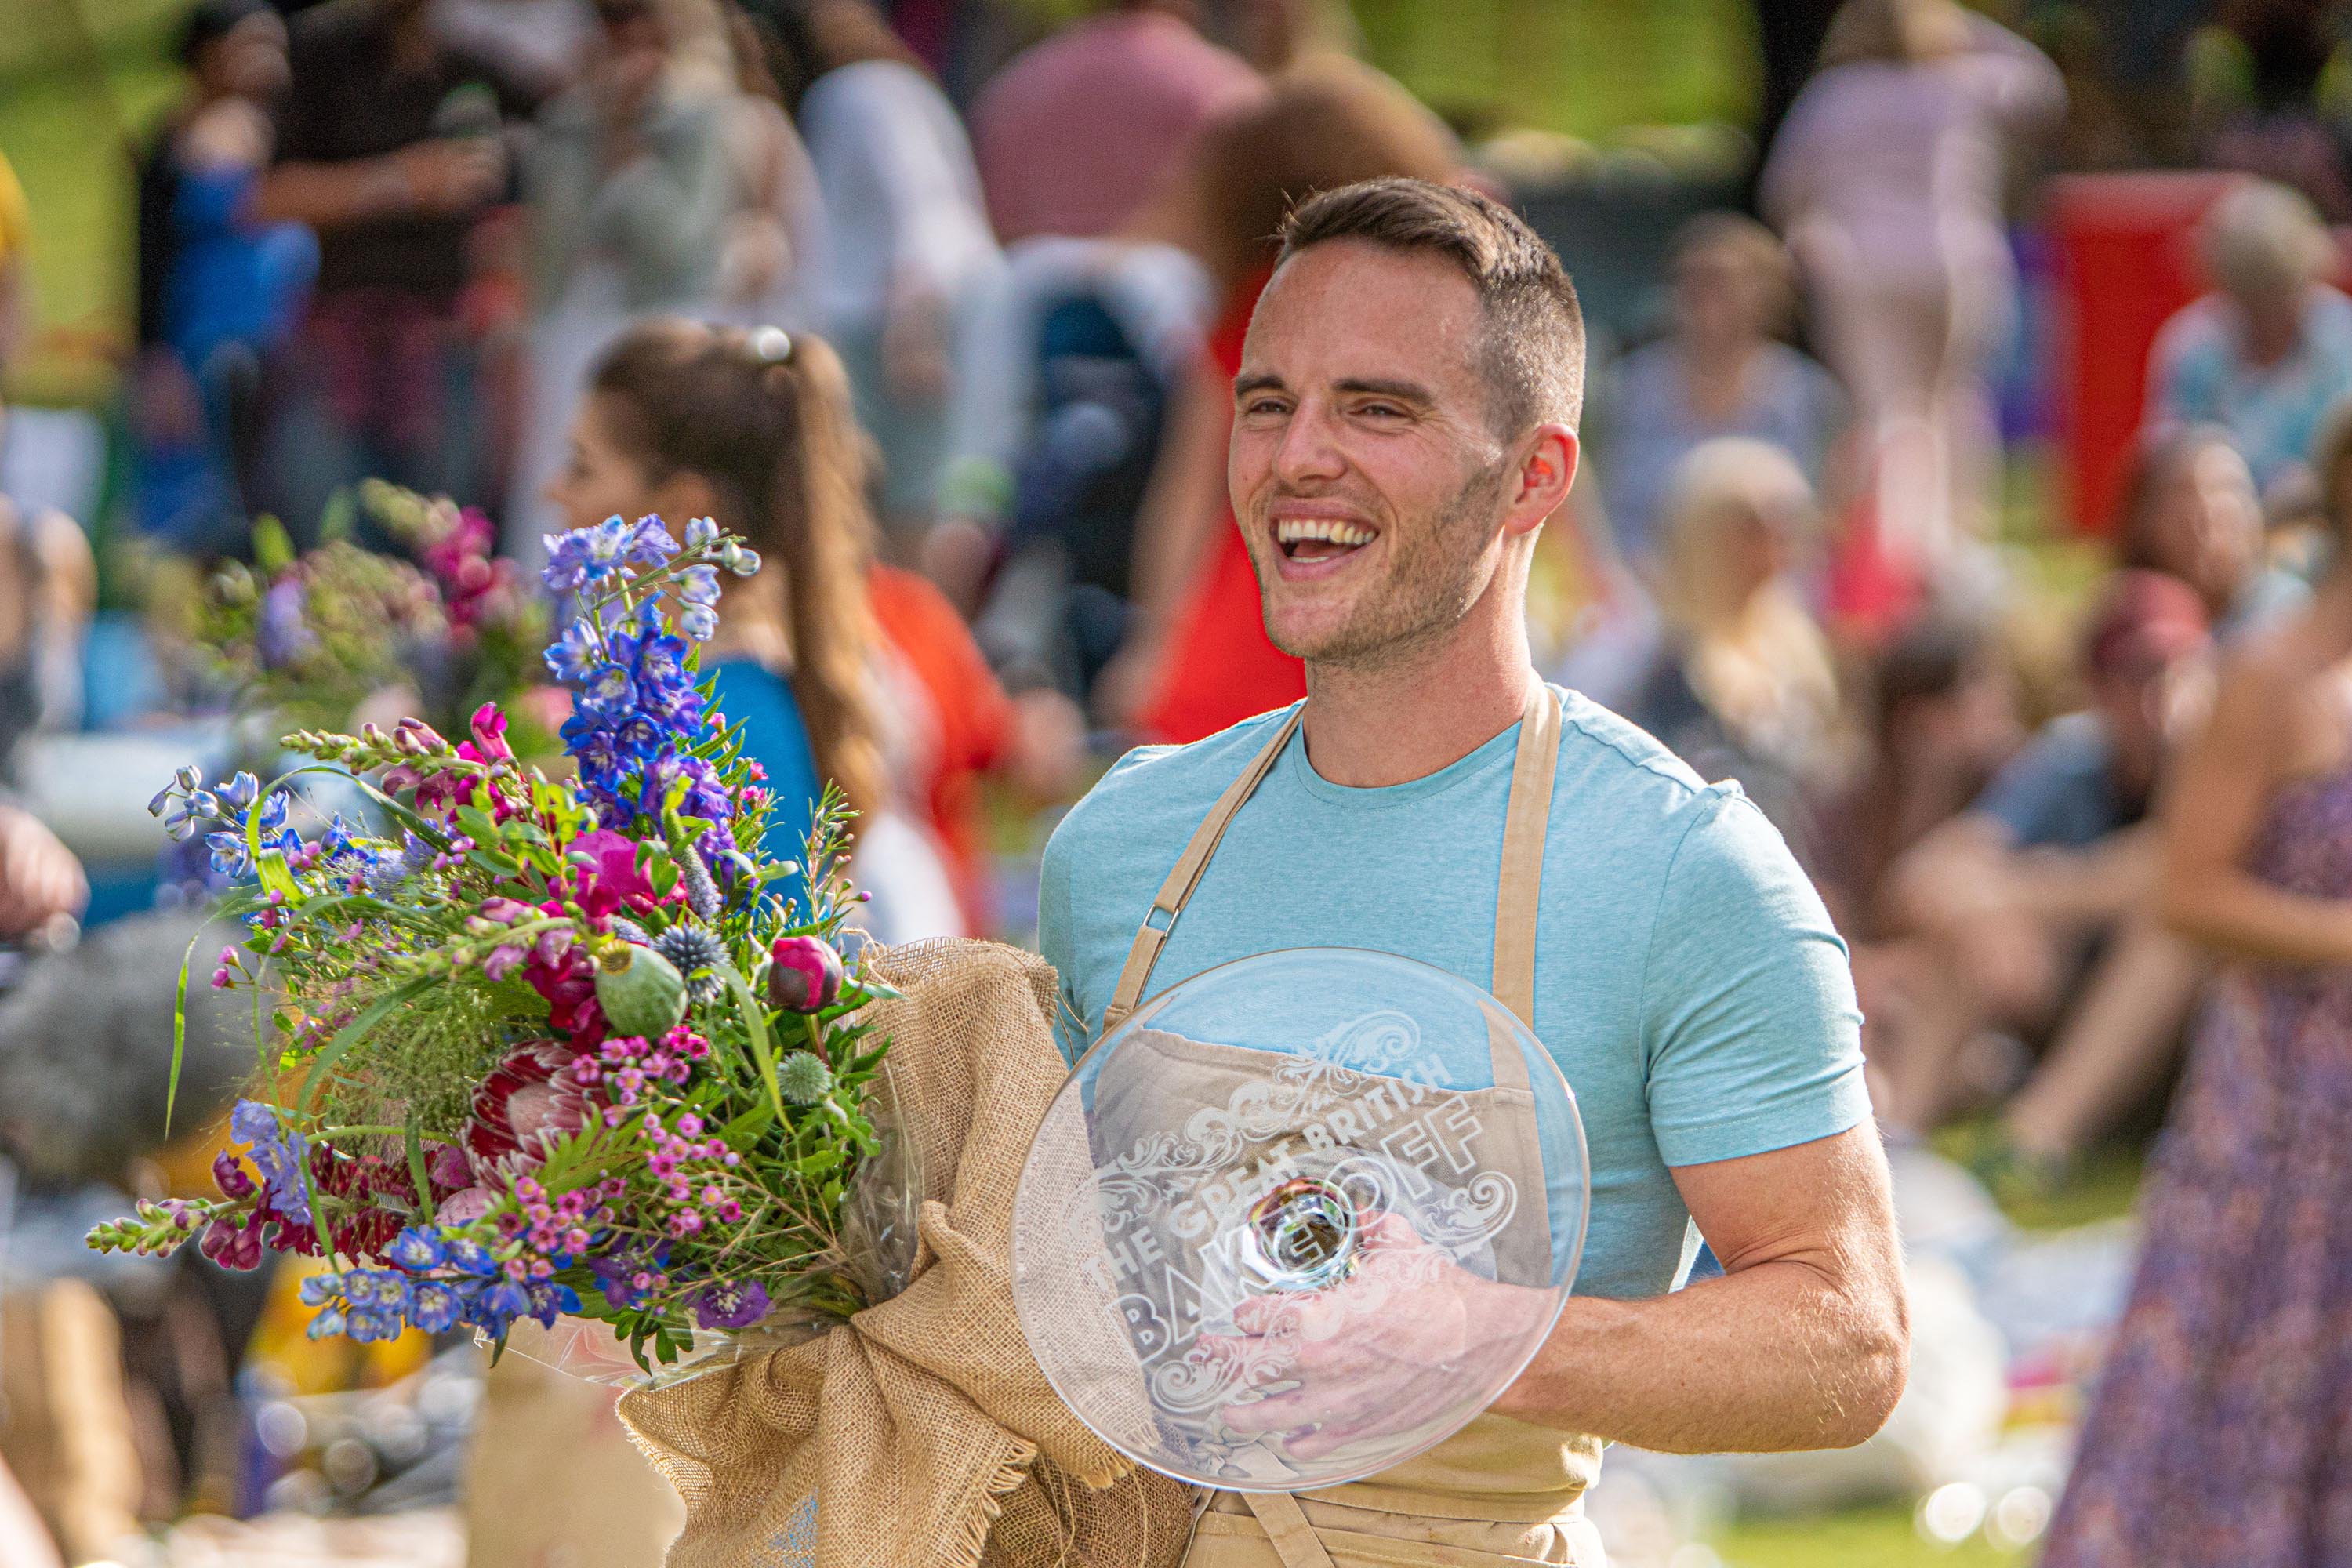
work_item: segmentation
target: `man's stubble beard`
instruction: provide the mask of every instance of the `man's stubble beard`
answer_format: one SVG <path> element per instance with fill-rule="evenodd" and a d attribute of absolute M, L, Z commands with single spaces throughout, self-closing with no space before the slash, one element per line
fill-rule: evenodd
<path fill-rule="evenodd" d="M 1495 494 L 1504 466 L 1499 463 L 1472 474 L 1425 527 L 1409 531 L 1393 527 L 1384 533 L 1395 555 L 1388 575 L 1336 627 L 1311 645 L 1288 641 L 1275 633 L 1271 589 L 1273 566 L 1251 556 L 1261 590 L 1261 612 L 1270 640 L 1283 652 L 1322 668 L 1370 670 L 1406 661 L 1460 626 L 1491 583 L 1485 552 L 1472 547 L 1474 538 L 1493 522 Z"/>

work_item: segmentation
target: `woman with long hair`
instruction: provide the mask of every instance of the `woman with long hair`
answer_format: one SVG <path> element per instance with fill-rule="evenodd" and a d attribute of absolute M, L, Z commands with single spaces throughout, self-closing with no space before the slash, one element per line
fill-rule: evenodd
<path fill-rule="evenodd" d="M 842 363 L 822 339 L 770 329 L 736 330 L 659 318 L 632 327 L 598 361 L 574 426 L 567 467 L 548 495 L 572 527 L 656 512 L 673 523 L 705 515 L 751 542 L 766 563 L 756 576 L 727 582 L 717 635 L 702 652 L 721 710 L 744 728 L 745 750 L 762 764 L 779 805 L 766 846 L 772 858 L 796 858 L 820 791 L 829 781 L 858 813 L 856 877 L 876 895 L 870 926 L 887 940 L 961 931 L 962 923 L 939 861 L 892 804 L 883 759 L 878 638 L 865 581 L 875 531 L 865 500 L 865 461 Z"/>
<path fill-rule="evenodd" d="M 2162 912 L 2175 931 L 2225 960 L 2195 1036 L 2188 1079 L 2159 1144 L 2142 1205 L 2146 1247 L 2042 1560 L 2043 1568 L 2293 1568 L 2352 1560 L 2352 1477 L 2341 1461 L 2352 1365 L 2345 1323 L 2352 1309 L 2352 553 L 2339 545 L 2305 612 L 2228 656 L 2210 719 L 2180 760 L 2160 816 Z M 2352 419 L 2340 405 L 2313 464 L 2339 542 L 2352 532 Z"/>

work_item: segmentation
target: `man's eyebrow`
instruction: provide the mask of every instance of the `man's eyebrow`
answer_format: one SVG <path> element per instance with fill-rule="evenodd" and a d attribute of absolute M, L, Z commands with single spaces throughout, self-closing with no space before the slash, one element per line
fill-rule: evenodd
<path fill-rule="evenodd" d="M 1271 389 L 1283 389 L 1284 384 L 1280 376 L 1273 373 L 1262 371 L 1242 374 L 1236 377 L 1234 387 L 1234 395 L 1238 399 L 1255 392 Z"/>
<path fill-rule="evenodd" d="M 1335 390 L 1346 394 L 1383 396 L 1422 406 L 1431 405 L 1435 401 L 1433 393 L 1423 385 L 1407 381 L 1357 377 L 1343 379 L 1334 384 Z"/>

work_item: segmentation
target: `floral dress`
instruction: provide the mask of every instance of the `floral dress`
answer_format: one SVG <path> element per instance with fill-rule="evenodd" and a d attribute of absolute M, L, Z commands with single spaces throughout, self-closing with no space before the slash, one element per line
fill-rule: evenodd
<path fill-rule="evenodd" d="M 2189 1079 L 2160 1143 L 2145 1206 L 2146 1251 L 2083 1437 L 2072 1482 L 2055 1521 L 2042 1568 L 2311 1568 L 2352 1563 L 2352 971 L 2239 967 L 2220 979 L 2195 1040 Z M 2297 895 L 2352 900 L 2352 767 L 2288 785 L 2274 800 L 2252 862 L 2258 876 Z"/>

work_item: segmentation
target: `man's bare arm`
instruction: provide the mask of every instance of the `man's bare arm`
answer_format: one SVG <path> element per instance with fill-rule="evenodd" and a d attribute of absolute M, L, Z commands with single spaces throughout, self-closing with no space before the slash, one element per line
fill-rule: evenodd
<path fill-rule="evenodd" d="M 1727 1277 L 1650 1300 L 1574 1297 L 1536 1361 L 1494 1407 L 1496 1414 L 1669 1452 L 1770 1451 L 1843 1447 L 1859 1443 L 1882 1426 L 1905 1385 L 1908 1358 L 1907 1312 L 1886 1165 L 1875 1129 L 1866 1124 L 1835 1136 L 1759 1155 L 1675 1169 L 1674 1177 L 1691 1213 L 1725 1267 Z"/>

